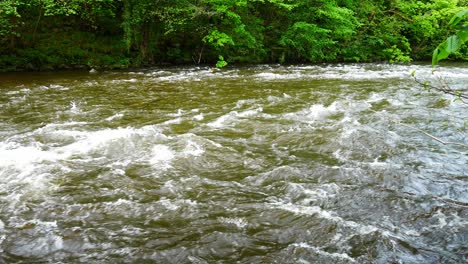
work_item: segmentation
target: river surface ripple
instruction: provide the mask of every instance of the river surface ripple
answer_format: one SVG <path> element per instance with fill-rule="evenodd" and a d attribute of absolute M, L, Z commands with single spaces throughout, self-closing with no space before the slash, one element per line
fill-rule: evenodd
<path fill-rule="evenodd" d="M 229 68 L 218 71 L 203 67 L 173 67 L 93 74 L 72 72 L 24 74 L 4 74 L 0 76 L 0 263 L 468 263 L 468 148 L 454 145 L 443 145 L 408 125 L 427 132 L 444 140 L 468 144 L 468 107 L 448 96 L 426 90 L 411 80 L 410 74 L 414 69 L 419 79 L 431 78 L 431 67 L 423 65 L 337 64 L 312 66 L 265 66 Z M 452 86 L 467 92 L 468 68 L 466 63 L 444 67 L 444 74 Z"/>

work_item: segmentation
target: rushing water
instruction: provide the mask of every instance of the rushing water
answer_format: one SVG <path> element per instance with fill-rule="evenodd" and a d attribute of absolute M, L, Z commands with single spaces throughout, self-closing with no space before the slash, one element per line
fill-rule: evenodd
<path fill-rule="evenodd" d="M 424 90 L 408 77 L 413 69 L 420 78 L 430 77 L 431 67 L 422 65 L 398 66 L 369 64 L 364 65 L 278 66 L 245 67 L 212 72 L 209 68 L 157 68 L 130 72 L 10 74 L 0 76 L 0 263 L 463 263 L 468 261 L 468 147 L 444 145 L 405 125 L 420 129 L 444 140 L 468 144 L 468 107 L 460 102 L 450 103 L 453 98 Z M 466 89 L 468 70 L 464 64 L 445 68 L 445 74 L 454 87 Z"/>

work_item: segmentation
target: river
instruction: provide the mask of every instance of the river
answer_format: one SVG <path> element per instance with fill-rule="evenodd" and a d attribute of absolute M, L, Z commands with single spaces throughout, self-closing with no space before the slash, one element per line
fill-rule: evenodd
<path fill-rule="evenodd" d="M 206 67 L 173 67 L 93 73 L 82 72 L 0 74 L 0 263 L 468 263 L 468 147 L 442 144 L 425 135 L 422 130 L 444 140 L 468 144 L 468 106 L 446 95 L 426 90 L 411 79 L 410 74 L 414 69 L 419 79 L 430 78 L 431 67 L 427 65 L 345 64 L 285 66 L 265 65 L 224 69 L 216 72 Z M 468 68 L 466 64 L 444 66 L 444 74 L 452 86 L 467 92 Z"/>

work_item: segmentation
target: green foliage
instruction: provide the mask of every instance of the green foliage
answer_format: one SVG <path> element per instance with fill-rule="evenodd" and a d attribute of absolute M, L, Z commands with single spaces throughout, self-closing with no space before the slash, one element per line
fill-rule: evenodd
<path fill-rule="evenodd" d="M 217 69 L 218 68 L 222 68 L 228 65 L 229 64 L 225 61 L 223 56 L 219 55 L 219 58 L 216 64 Z"/>
<path fill-rule="evenodd" d="M 354 16 L 354 12 L 348 8 L 340 6 L 337 1 L 317 1 L 306 0 L 302 1 L 297 1 L 294 5 L 290 5 L 286 8 L 287 12 L 279 8 L 277 16 L 281 16 L 280 21 L 286 26 L 281 34 L 278 38 L 277 44 L 287 50 L 287 59 L 300 61 L 304 60 L 313 62 L 318 61 L 331 61 L 335 60 L 339 57 L 341 52 L 339 48 L 346 42 L 350 40 L 356 29 L 358 22 Z M 296 13 L 291 17 L 290 12 Z M 272 22 L 275 27 L 279 26 Z"/>
<path fill-rule="evenodd" d="M 226 45 L 226 44 L 231 45 L 235 45 L 235 44 L 231 37 L 225 33 L 221 32 L 220 32 L 216 29 L 215 29 L 211 31 L 203 38 L 203 42 L 211 44 L 214 48 L 219 49 L 220 49 Z"/>
<path fill-rule="evenodd" d="M 408 53 L 406 53 L 402 51 L 395 45 L 394 45 L 390 48 L 384 49 L 383 52 L 384 53 L 386 58 L 388 59 L 389 63 L 407 63 L 412 61 L 412 60 Z"/>
<path fill-rule="evenodd" d="M 305 22 L 296 22 L 290 27 L 280 40 L 279 43 L 282 46 L 288 46 L 293 48 L 297 53 L 298 57 L 303 57 L 311 61 L 319 61 L 325 59 L 327 55 L 324 51 L 328 45 L 334 45 L 334 41 L 327 36 L 331 33 L 331 30 L 325 29 L 318 26 L 314 24 L 310 24 Z"/>
<path fill-rule="evenodd" d="M 202 37 L 203 42 L 208 44 L 208 47 L 213 49 L 210 56 L 215 56 L 220 53 L 228 55 L 233 61 L 243 61 L 246 57 L 252 60 L 257 56 L 252 54 L 261 54 L 263 48 L 259 39 L 261 39 L 261 25 L 262 21 L 257 19 L 253 16 L 251 6 L 257 1 L 249 0 L 240 1 L 236 0 L 223 1 L 217 0 L 204 0 L 207 7 L 205 14 L 206 19 L 209 23 L 206 35 Z"/>
<path fill-rule="evenodd" d="M 11 0 L 3 0 L 0 4 L 0 39 L 6 37 L 10 35 L 14 35 L 18 34 L 15 30 L 15 29 L 18 25 L 18 23 L 14 21 L 21 17 L 17 10 L 18 6 L 18 2 Z"/>
<path fill-rule="evenodd" d="M 401 9 L 406 15 L 409 20 L 404 26 L 407 38 L 412 44 L 412 54 L 416 59 L 425 58 L 432 55 L 432 51 L 434 47 L 434 43 L 440 43 L 447 36 L 440 33 L 443 32 L 449 32 L 450 26 L 445 22 L 456 13 L 461 10 L 463 3 L 457 0 L 434 0 L 432 1 L 400 1 L 398 4 Z"/>
<path fill-rule="evenodd" d="M 440 61 L 444 59 L 448 58 L 448 56 L 458 51 L 463 43 L 468 42 L 468 24 L 463 24 L 459 25 L 465 17 L 468 17 L 468 10 L 463 10 L 459 12 L 450 20 L 449 25 L 456 30 L 455 34 L 450 36 L 434 50 L 432 60 L 432 65 L 434 66 Z"/>
<path fill-rule="evenodd" d="M 408 62 L 414 59 L 429 59 L 436 43 L 440 43 L 450 36 L 437 50 L 436 61 L 455 53 L 457 59 L 468 59 L 468 49 L 461 44 L 468 40 L 466 0 L 311 0 L 66 0 L 1 0 L 0 8 L 0 70 L 22 69 L 49 69 L 55 67 L 119 67 L 154 65 L 160 63 L 206 63 L 223 67 L 228 63 L 238 63 L 368 61 Z"/>

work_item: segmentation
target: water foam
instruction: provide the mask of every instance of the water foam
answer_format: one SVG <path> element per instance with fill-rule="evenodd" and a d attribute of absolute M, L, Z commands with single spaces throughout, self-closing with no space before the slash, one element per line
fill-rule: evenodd
<path fill-rule="evenodd" d="M 208 69 L 194 69 L 190 70 L 185 70 L 174 72 L 155 72 L 148 75 L 153 77 L 155 82 L 172 82 L 193 81 L 200 81 L 204 79 L 217 77 L 224 76 L 220 73 L 214 72 Z M 230 75 L 225 75 L 228 77 Z"/>
<path fill-rule="evenodd" d="M 200 114 L 193 116 L 193 119 L 197 121 L 201 121 L 205 118 L 204 117 L 203 113 L 200 113 Z"/>
<path fill-rule="evenodd" d="M 137 129 L 131 128 L 106 129 L 95 131 L 83 131 L 79 130 L 80 123 L 69 122 L 62 124 L 51 124 L 22 135 L 14 135 L 0 144 L 0 192 L 9 193 L 4 198 L 8 203 L 7 208 L 11 209 L 26 200 L 40 198 L 55 186 L 52 182 L 57 176 L 73 171 L 65 161 L 78 159 L 85 164 L 93 161 L 108 162 L 105 166 L 115 169 L 116 174 L 124 175 L 126 166 L 132 161 L 140 161 L 158 164 L 164 169 L 169 167 L 173 155 L 167 147 L 157 148 L 162 145 L 156 145 L 152 150 L 148 150 L 149 144 L 156 142 L 165 142 L 170 139 L 163 134 L 154 126 L 148 126 Z M 192 151 L 198 156 L 198 151 L 195 147 Z M 41 142 L 33 141 L 38 138 Z M 25 137 L 30 140 L 24 142 Z"/>
<path fill-rule="evenodd" d="M 219 217 L 218 219 L 221 223 L 233 225 L 240 229 L 243 229 L 248 226 L 248 221 L 244 218 L 239 218 L 223 217 Z"/>
<path fill-rule="evenodd" d="M 105 119 L 106 121 L 110 121 L 121 118 L 125 115 L 121 113 L 117 113 L 117 114 L 111 116 Z"/>
<path fill-rule="evenodd" d="M 297 168 L 285 165 L 283 166 L 277 167 L 267 172 L 262 173 L 256 176 L 249 176 L 244 180 L 252 184 L 258 186 L 271 184 L 271 183 L 279 181 L 289 181 L 293 179 L 300 178 L 304 174 L 301 170 Z"/>
<path fill-rule="evenodd" d="M 171 168 L 172 167 L 170 163 L 174 159 L 175 155 L 174 153 L 169 146 L 157 144 L 158 145 L 153 146 L 152 151 L 152 158 L 149 160 L 151 164 L 156 165 L 160 168 L 165 169 Z"/>
<path fill-rule="evenodd" d="M 125 79 L 117 80 L 112 80 L 111 83 L 114 84 L 130 83 L 137 83 L 138 81 L 137 79 L 133 78 L 129 79 Z"/>
<path fill-rule="evenodd" d="M 191 140 L 189 140 L 186 145 L 186 146 L 183 151 L 184 155 L 197 156 L 198 156 L 202 155 L 205 151 L 203 147 L 199 144 Z"/>
<path fill-rule="evenodd" d="M 73 143 L 64 147 L 60 150 L 71 155 L 76 154 L 87 154 L 91 152 L 100 148 L 104 148 L 109 147 L 112 142 L 119 143 L 120 140 L 123 140 L 123 142 L 127 142 L 131 136 L 136 136 L 141 134 L 141 132 L 145 133 L 144 129 L 139 130 L 129 127 L 126 128 L 110 129 L 99 130 L 94 132 L 78 131 L 56 131 L 55 133 L 67 134 L 74 137 L 77 140 Z"/>
<path fill-rule="evenodd" d="M 142 252 L 124 245 L 124 248 L 116 248 L 115 239 L 119 237 L 125 239 L 124 243 L 135 243 L 138 236 L 125 236 L 131 234 L 133 224 L 141 227 L 141 218 L 149 219 L 148 221 L 163 217 L 166 220 L 178 219 L 177 217 L 204 221 L 204 218 L 214 216 L 202 206 L 203 213 L 187 218 L 186 210 L 193 208 L 190 201 L 183 200 L 188 194 L 192 199 L 207 198 L 198 196 L 198 189 L 207 194 L 225 195 L 224 191 L 234 189 L 251 190 L 267 198 L 267 201 L 281 201 L 280 203 L 272 203 L 277 206 L 266 205 L 268 210 L 281 209 L 281 214 L 298 214 L 293 217 L 306 221 L 311 219 L 337 228 L 329 233 L 333 238 L 324 237 L 333 241 L 327 245 L 332 247 L 314 247 L 313 242 L 296 243 L 290 246 L 299 248 L 298 251 L 317 257 L 320 254 L 332 263 L 332 259 L 353 261 L 348 255 L 339 252 L 350 252 L 350 239 L 361 234 L 375 237 L 373 233 L 389 235 L 382 230 L 390 230 L 404 237 L 411 236 L 411 244 L 417 245 L 417 249 L 426 250 L 427 238 L 444 240 L 444 242 L 433 242 L 432 253 L 426 252 L 417 254 L 438 254 L 447 252 L 454 255 L 464 249 L 455 243 L 460 243 L 451 237 L 463 233 L 468 221 L 463 219 L 462 205 L 443 204 L 444 208 L 435 214 L 433 208 L 440 208 L 443 198 L 453 198 L 463 187 L 453 187 L 449 183 L 460 183 L 463 186 L 463 153 L 458 154 L 462 158 L 457 161 L 457 170 L 453 170 L 453 164 L 443 164 L 446 159 L 436 157 L 447 154 L 445 158 L 453 153 L 440 151 L 432 156 L 419 155 L 424 153 L 415 151 L 413 155 L 401 157 L 409 162 L 402 164 L 401 160 L 395 160 L 396 172 L 405 170 L 404 182 L 391 190 L 401 187 L 402 192 L 409 191 L 418 194 L 418 200 L 401 200 L 399 189 L 396 190 L 396 195 L 383 202 L 384 206 L 391 205 L 401 209 L 399 202 L 417 204 L 411 214 L 414 214 L 415 223 L 401 215 L 400 209 L 387 222 L 377 222 L 372 216 L 360 218 L 362 211 L 352 212 L 352 208 L 341 208 L 347 206 L 348 202 L 340 200 L 340 192 L 345 190 L 333 183 L 323 184 L 323 180 L 328 180 L 324 175 L 318 182 L 307 176 L 320 171 L 309 172 L 311 167 L 320 162 L 311 156 L 311 163 L 299 164 L 299 159 L 292 159 L 287 131 L 290 128 L 300 133 L 322 121 L 334 123 L 336 134 L 342 141 L 319 146 L 321 152 L 334 151 L 336 146 L 335 156 L 341 157 L 342 165 L 336 166 L 337 170 L 359 170 L 364 173 L 369 167 L 373 167 L 371 172 L 382 172 L 384 163 L 375 158 L 380 153 L 369 155 L 376 149 L 366 152 L 368 159 L 366 164 L 352 161 L 353 154 L 368 150 L 359 150 L 378 142 L 385 144 L 384 147 L 395 148 L 397 154 L 401 138 L 394 138 L 391 135 L 398 136 L 396 133 L 386 131 L 382 137 L 372 137 L 387 127 L 382 126 L 381 121 L 374 122 L 376 118 L 373 114 L 369 114 L 372 103 L 385 103 L 384 109 L 378 113 L 387 113 L 397 116 L 399 113 L 404 115 L 417 105 L 425 107 L 424 103 L 408 104 L 411 100 L 418 101 L 419 97 L 410 97 L 413 91 L 395 92 L 397 88 L 390 88 L 385 92 L 375 92 L 365 99 L 364 90 L 359 90 L 362 82 L 355 85 L 348 82 L 349 90 L 343 95 L 338 91 L 336 95 L 341 100 L 330 105 L 325 103 L 335 97 L 320 98 L 308 103 L 302 101 L 304 96 L 312 100 L 319 97 L 311 96 L 311 88 L 285 89 L 286 95 L 281 90 L 268 90 L 251 96 L 259 96 L 256 99 L 238 100 L 234 108 L 223 113 L 224 110 L 234 106 L 220 102 L 220 107 L 205 116 L 199 110 L 186 110 L 178 113 L 177 108 L 172 111 L 173 118 L 167 122 L 143 128 L 117 128 L 118 129 L 96 128 L 100 123 L 75 123 L 49 124 L 30 133 L 16 133 L 12 137 L 13 130 L 0 134 L 5 141 L 0 143 L 0 193 L 11 193 L 2 197 L 2 202 L 15 205 L 3 207 L 5 214 L 3 220 L 8 220 L 7 227 L 0 221 L 0 243 L 2 246 L 7 232 L 8 240 L 18 239 L 18 242 L 10 242 L 17 248 L 22 244 L 33 244 L 32 248 L 24 248 L 19 251 L 8 249 L 8 254 L 19 253 L 19 256 L 29 256 L 24 252 L 31 249 L 34 256 L 42 256 L 39 249 L 49 253 L 51 258 L 68 258 L 71 251 L 83 260 L 88 254 L 100 259 L 111 258 L 108 252 L 137 254 Z M 92 245 L 87 245 L 91 252 L 78 252 L 69 246 L 67 249 L 67 239 L 57 235 L 63 228 L 61 222 L 58 228 L 51 224 L 49 228 L 44 227 L 48 225 L 34 224 L 36 226 L 25 231 L 11 229 L 4 233 L 2 229 L 11 227 L 10 215 L 28 216 L 30 211 L 22 215 L 21 208 L 26 208 L 31 200 L 36 201 L 33 193 L 42 192 L 50 187 L 48 182 L 58 175 L 74 175 L 74 169 L 87 170 L 87 163 L 93 168 L 102 166 L 106 177 L 97 177 L 97 181 L 112 180 L 106 183 L 111 185 L 117 182 L 133 181 L 137 185 L 141 183 L 139 177 L 120 177 L 128 173 L 153 174 L 154 171 L 161 171 L 161 168 L 174 168 L 175 173 L 170 173 L 154 181 L 156 184 L 148 192 L 139 193 L 142 189 L 132 189 L 135 184 L 131 184 L 116 191 L 107 189 L 95 195 L 119 194 L 113 197 L 126 197 L 111 203 L 91 203 L 74 205 L 80 208 L 80 213 L 72 215 L 65 213 L 61 216 L 73 218 L 73 221 L 89 221 L 86 216 L 104 213 L 108 216 L 125 215 L 127 219 L 120 221 L 126 225 L 121 228 L 122 232 L 113 228 L 115 226 L 104 225 L 99 230 L 91 229 L 90 232 L 82 235 L 87 236 L 96 232 L 106 232 L 109 236 Z M 206 119 L 213 121 L 214 127 L 223 127 L 245 121 L 249 130 L 252 120 L 264 111 L 259 109 L 264 106 L 270 112 L 285 111 L 283 108 L 273 108 L 277 102 L 283 102 L 292 97 L 294 113 L 275 114 L 275 117 L 288 118 L 288 123 L 280 129 L 270 131 L 272 127 L 278 128 L 278 122 L 264 126 L 263 122 L 255 123 L 255 132 L 258 134 L 247 139 L 232 140 L 232 133 L 227 138 L 225 133 L 206 132 L 206 127 L 200 122 L 190 122 L 198 127 L 192 130 L 215 141 L 197 135 L 180 134 L 163 127 L 166 124 L 180 123 L 183 118 L 199 121 Z M 306 83 L 302 80 L 307 78 L 349 78 L 354 70 L 363 73 L 354 77 L 357 79 L 375 78 L 371 76 L 363 76 L 373 70 L 364 67 L 355 67 L 355 69 L 341 69 L 347 67 L 304 67 L 296 70 L 295 67 L 281 68 L 290 72 L 286 79 L 296 74 L 298 77 L 295 81 Z M 230 169 L 238 168 L 230 165 L 243 164 L 237 159 L 244 157 L 244 165 L 252 160 L 262 166 L 256 168 L 244 166 L 242 173 L 251 173 L 252 176 L 243 179 L 244 186 L 238 186 L 236 181 L 210 180 L 203 172 L 201 176 L 193 176 L 199 172 L 190 168 L 206 164 L 207 159 L 216 156 L 220 160 L 219 166 L 207 169 L 215 170 L 212 173 L 218 173 L 217 170 L 239 173 Z M 239 230 L 230 230 L 237 233 L 243 239 L 250 239 L 250 233 L 244 230 L 249 227 L 249 217 L 255 217 L 253 221 L 269 221 L 256 214 L 245 218 L 231 216 L 216 218 L 214 224 Z M 59 209 L 61 205 L 55 203 L 60 201 L 62 193 L 54 193 L 49 196 L 53 198 L 45 197 L 46 203 L 39 206 L 37 210 L 46 209 L 41 215 L 63 214 Z M 441 174 L 449 169 L 451 175 L 442 174 L 443 182 L 439 181 L 435 185 L 441 186 L 437 188 L 432 187 L 435 181 L 421 181 L 408 179 L 426 172 L 430 178 L 435 173 Z M 398 78 L 406 74 L 406 67 L 377 77 L 376 86 L 369 89 L 376 91 L 383 78 Z M 201 252 L 208 249 L 205 245 L 187 244 L 187 247 L 170 248 L 175 252 Z M 393 254 L 398 262 L 400 255 L 394 252 L 402 249 L 393 233 L 390 243 L 397 243 L 393 249 L 378 249 L 378 254 Z M 277 152 L 256 151 L 259 146 L 255 140 L 264 140 L 266 146 L 270 145 L 270 138 L 276 138 L 271 149 Z M 183 227 L 188 229 L 180 231 L 168 227 L 168 232 L 196 232 L 202 236 L 210 229 L 190 229 L 190 224 Z M 249 206 L 264 208 L 261 199 L 259 205 L 257 196 L 248 197 Z M 137 201 L 141 197 L 151 199 L 165 194 L 168 198 L 163 197 L 157 201 L 141 203 Z M 281 80 L 281 73 L 274 67 L 264 68 L 263 70 L 279 74 L 270 80 Z M 221 76 L 226 73 L 208 73 L 206 70 L 197 70 L 203 76 Z M 425 199 L 439 191 L 440 199 L 434 203 Z M 255 76 L 243 76 L 242 85 L 247 85 L 251 78 L 259 78 Z M 238 191 L 229 192 L 225 198 L 230 201 L 237 201 L 238 197 L 228 197 Z M 298 225 L 286 227 L 301 233 L 303 227 Z M 422 161 L 425 165 L 412 168 L 413 160 Z M 255 236 L 263 246 L 272 240 L 262 240 L 261 236 Z M 331 115 L 339 113 L 338 117 L 346 116 L 339 121 L 333 116 L 333 120 L 327 118 Z M 175 132 L 172 137 L 166 136 L 159 131 Z M 395 110 L 397 103 L 406 106 L 403 110 Z M 119 114 L 106 118 L 108 122 L 120 117 Z M 391 107 L 389 110 L 386 103 L 382 101 L 387 97 L 398 99 L 387 99 Z M 426 210 L 421 218 L 419 203 Z M 363 253 L 372 260 L 374 252 Z M 438 232 L 448 234 L 447 239 L 441 238 Z M 438 152 L 440 149 L 431 145 L 430 151 Z M 186 71 L 178 72 L 175 75 L 182 78 Z M 39 242 L 53 246 L 40 248 Z M 211 109 L 201 102 L 200 109 Z M 365 141 L 370 137 L 377 138 L 379 141 Z M 74 197 L 65 197 L 67 201 L 75 202 Z M 244 126 L 235 127 L 243 134 Z M 156 229 L 147 230 L 145 238 Z M 269 164 L 277 164 L 275 169 L 268 168 Z M 454 176 L 461 180 L 455 181 L 447 178 Z M 276 248 L 271 248 L 271 254 L 277 254 Z M 76 101 L 76 107 L 79 109 L 83 105 Z M 62 248 L 61 252 L 54 255 L 55 250 Z M 34 237 L 48 237 L 41 241 Z M 230 97 L 228 102 L 235 102 L 236 99 Z M 164 186 L 159 186 L 160 180 L 164 180 Z M 329 96 L 326 92 L 316 96 Z M 178 161 L 184 166 L 180 171 Z M 340 215 L 344 209 L 348 215 Z M 406 220 L 402 226 L 398 220 Z M 363 219 L 361 220 L 347 221 L 346 219 Z M 161 73 L 159 75 L 172 74 L 171 72 Z M 220 119 L 211 120 L 212 115 Z M 358 89 L 357 95 L 351 89 Z M 429 211 L 432 217 L 425 217 Z M 226 147 L 214 141 L 222 142 Z M 362 206 L 356 203 L 358 210 Z M 436 247 L 444 248 L 440 252 Z M 105 122 L 104 126 L 113 125 Z M 340 176 L 347 177 L 347 172 Z M 180 162 L 196 160 L 197 162 Z M 310 205 L 327 205 L 327 207 Z M 374 186 L 366 186 L 373 190 Z M 100 196 L 106 200 L 108 196 Z M 66 99 L 69 103 L 73 98 Z M 418 202 L 424 200 L 423 205 Z M 14 226 L 15 228 L 28 226 Z M 49 233 L 58 237 L 49 236 Z M 266 73 L 265 78 L 270 78 Z M 189 77 L 195 79 L 195 75 Z M 314 125 L 302 123 L 314 123 Z M 151 193 L 155 196 L 147 196 Z"/>
<path fill-rule="evenodd" d="M 288 182 L 287 185 L 288 186 L 286 190 L 289 198 L 293 198 L 295 200 L 300 200 L 297 202 L 305 206 L 315 203 L 320 202 L 320 203 L 325 202 L 336 197 L 342 189 L 338 185 L 334 183 L 328 184 L 322 184 L 319 186 L 314 186 L 311 188 L 307 185 L 292 182 Z"/>
<path fill-rule="evenodd" d="M 254 75 L 259 79 L 266 80 L 281 80 L 298 79 L 304 76 L 303 75 L 303 74 L 299 72 L 297 73 L 278 73 L 268 72 L 265 72 Z"/>
<path fill-rule="evenodd" d="M 237 111 L 232 111 L 229 113 L 221 116 L 216 119 L 216 120 L 209 123 L 207 125 L 214 128 L 220 128 L 228 126 L 236 122 L 241 118 L 255 117 L 256 116 L 263 111 L 263 107 L 260 107 L 256 109 L 251 109 L 239 112 Z"/>
<path fill-rule="evenodd" d="M 216 120 L 209 123 L 207 125 L 214 128 L 221 128 L 225 126 L 225 123 L 229 120 L 230 120 L 234 119 L 235 115 L 238 112 L 232 112 L 230 113 L 222 116 L 216 119 Z"/>
<path fill-rule="evenodd" d="M 55 221 L 51 222 L 41 221 L 37 219 L 27 221 L 15 226 L 17 228 L 22 232 L 26 232 L 30 233 L 31 231 L 37 234 L 41 234 L 41 236 L 36 236 L 32 237 L 26 236 L 20 236 L 16 240 L 12 242 L 14 246 L 12 247 L 11 252 L 16 255 L 24 257 L 43 257 L 55 252 L 62 250 L 64 247 L 64 243 L 63 239 L 60 235 L 56 234 L 57 226 L 57 222 Z M 33 229 L 29 232 L 28 229 Z"/>
<path fill-rule="evenodd" d="M 271 81 L 281 80 L 308 79 L 326 79 L 357 80 L 399 79 L 408 79 L 411 73 L 407 66 L 393 65 L 363 64 L 348 64 L 344 65 L 330 65 L 325 67 L 320 65 L 308 66 L 280 67 L 261 68 L 262 73 L 257 73 L 254 77 L 257 79 Z M 427 72 L 430 67 L 420 66 L 415 68 L 419 71 Z"/>
<path fill-rule="evenodd" d="M 176 118 L 168 120 L 162 123 L 161 125 L 168 125 L 179 124 L 184 120 L 180 117 L 176 117 Z"/>
<path fill-rule="evenodd" d="M 73 114 L 77 114 L 81 113 L 81 109 L 79 107 L 79 103 L 75 102 L 77 101 L 74 101 L 70 102 L 70 108 L 69 112 Z"/>
<path fill-rule="evenodd" d="M 5 143 L 0 143 L 0 168 L 10 167 L 14 167 L 21 170 L 27 167 L 28 165 L 38 163 L 45 161 L 55 161 L 63 157 L 61 154 L 42 150 L 42 144 L 38 143 L 34 144 L 31 146 L 21 146 L 17 144 L 11 143 L 3 144 Z"/>
<path fill-rule="evenodd" d="M 311 250 L 316 254 L 335 259 L 340 259 L 352 262 L 352 263 L 356 263 L 357 262 L 356 260 L 345 253 L 330 253 L 323 250 L 317 247 L 312 246 L 306 243 L 302 242 L 303 243 L 295 243 L 288 246 L 291 247 L 302 248 Z"/>
<path fill-rule="evenodd" d="M 321 120 L 332 114 L 336 113 L 340 107 L 340 103 L 336 101 L 328 106 L 324 106 L 323 104 L 314 104 L 309 107 L 293 113 L 289 113 L 283 114 L 283 119 L 293 120 L 304 123 L 313 123 L 317 121 Z"/>
<path fill-rule="evenodd" d="M 379 230 L 376 226 L 370 225 L 365 225 L 357 223 L 353 221 L 348 221 L 338 216 L 333 212 L 324 210 L 318 206 L 308 206 L 298 205 L 290 203 L 277 202 L 272 204 L 272 207 L 288 211 L 298 215 L 303 215 L 314 216 L 331 221 L 335 223 L 339 224 L 343 227 L 350 228 L 356 232 L 361 235 L 366 235 Z M 381 234 L 388 236 L 389 234 L 386 230 Z"/>
<path fill-rule="evenodd" d="M 168 116 L 173 117 L 180 117 L 186 112 L 182 109 L 178 109 L 176 113 L 172 113 L 168 114 Z"/>

